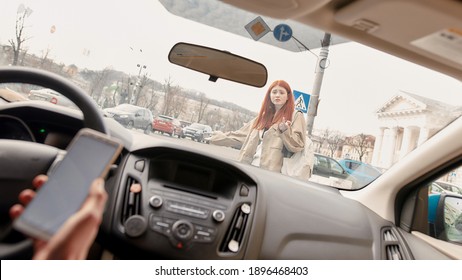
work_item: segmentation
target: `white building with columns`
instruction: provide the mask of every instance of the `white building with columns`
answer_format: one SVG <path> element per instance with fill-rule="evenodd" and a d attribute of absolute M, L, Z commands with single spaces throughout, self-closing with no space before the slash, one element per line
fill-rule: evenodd
<path fill-rule="evenodd" d="M 461 114 L 462 108 L 443 103 L 435 100 L 423 97 L 407 92 L 402 91 L 386 103 L 376 112 L 379 120 L 379 128 L 376 137 L 372 160 L 372 165 L 384 168 L 388 168 L 405 155 L 424 142 L 457 116 Z"/>

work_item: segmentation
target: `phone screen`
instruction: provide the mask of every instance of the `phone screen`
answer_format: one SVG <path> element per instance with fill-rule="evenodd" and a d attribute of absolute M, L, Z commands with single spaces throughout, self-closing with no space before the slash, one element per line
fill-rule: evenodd
<path fill-rule="evenodd" d="M 48 180 L 37 193 L 35 197 L 26 208 L 22 215 L 15 222 L 15 228 L 27 234 L 44 239 L 49 239 L 72 214 L 79 210 L 88 193 L 92 181 L 103 174 L 118 154 L 121 145 L 115 142 L 88 134 L 83 133 L 78 136 L 69 147 L 66 155 L 63 159 L 50 175 Z"/>

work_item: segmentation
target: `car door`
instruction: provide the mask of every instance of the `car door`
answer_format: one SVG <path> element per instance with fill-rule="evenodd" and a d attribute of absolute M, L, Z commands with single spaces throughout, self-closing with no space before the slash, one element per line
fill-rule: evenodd
<path fill-rule="evenodd" d="M 330 176 L 338 178 L 345 179 L 347 176 L 346 172 L 341 166 L 339 163 L 332 159 L 328 158 L 327 160 L 328 160 Z"/>
<path fill-rule="evenodd" d="M 320 156 L 321 155 L 316 155 L 315 157 L 315 161 L 313 170 L 313 174 L 314 174 L 325 177 L 330 177 L 331 172 L 330 171 L 329 163 L 326 157 Z"/>
<path fill-rule="evenodd" d="M 144 110 L 142 109 L 136 111 L 134 121 L 135 122 L 134 124 L 136 128 L 144 128 L 145 116 Z"/>

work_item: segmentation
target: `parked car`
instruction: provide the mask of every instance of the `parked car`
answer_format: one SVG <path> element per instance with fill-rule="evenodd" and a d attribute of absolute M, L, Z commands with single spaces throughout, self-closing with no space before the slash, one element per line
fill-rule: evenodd
<path fill-rule="evenodd" d="M 357 183 L 363 186 L 367 185 L 381 175 L 382 173 L 380 170 L 366 163 L 360 161 L 349 159 L 342 159 L 338 161 L 341 166 L 346 170 L 346 172 L 356 179 Z"/>
<path fill-rule="evenodd" d="M 179 120 L 181 125 L 181 130 L 179 136 L 179 137 L 184 138 L 183 129 L 184 128 L 192 124 L 192 122 L 183 120 Z"/>
<path fill-rule="evenodd" d="M 314 157 L 313 174 L 325 177 L 334 177 L 343 179 L 347 179 L 348 178 L 348 174 L 338 162 L 334 159 L 330 157 L 316 153 L 315 152 Z"/>
<path fill-rule="evenodd" d="M 186 127 L 192 124 L 192 122 L 183 120 L 179 120 L 182 128 Z"/>
<path fill-rule="evenodd" d="M 41 100 L 49 102 L 54 104 L 72 108 L 76 109 L 78 108 L 74 103 L 64 96 L 58 92 L 54 90 L 46 88 L 41 89 L 31 90 L 30 91 L 27 97 L 31 100 Z"/>
<path fill-rule="evenodd" d="M 199 142 L 203 142 L 205 138 L 211 137 L 212 133 L 212 129 L 210 126 L 202 124 L 196 123 L 194 123 L 184 128 L 183 129 L 182 138 L 188 137 Z"/>
<path fill-rule="evenodd" d="M 318 153 L 314 153 L 313 175 L 310 181 L 321 183 L 333 186 L 337 186 L 345 188 L 354 188 L 358 187 L 355 179 L 348 174 L 344 169 L 336 160 L 332 158 Z"/>
<path fill-rule="evenodd" d="M 457 194 L 462 195 L 462 187 L 459 186 L 448 182 L 441 181 L 437 181 L 433 183 L 435 184 L 447 192 L 449 192 Z"/>
<path fill-rule="evenodd" d="M 151 111 L 145 108 L 129 104 L 120 104 L 115 107 L 111 108 L 107 108 L 103 110 L 105 116 L 113 118 L 118 122 L 126 127 L 130 129 L 135 128 L 144 130 L 147 135 L 152 131 L 152 127 L 153 117 Z"/>
<path fill-rule="evenodd" d="M 169 116 L 160 115 L 153 119 L 152 128 L 153 132 L 157 131 L 162 133 L 166 133 L 170 135 L 171 136 L 176 136 L 180 137 L 182 130 L 181 124 L 178 120 L 174 118 Z"/>

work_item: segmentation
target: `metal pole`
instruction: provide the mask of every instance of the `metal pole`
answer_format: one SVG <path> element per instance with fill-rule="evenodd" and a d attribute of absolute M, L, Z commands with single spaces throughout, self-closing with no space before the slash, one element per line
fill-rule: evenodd
<path fill-rule="evenodd" d="M 308 136 L 311 137 L 314 123 L 314 119 L 317 114 L 317 109 L 319 101 L 320 89 L 321 89 L 322 81 L 324 73 L 324 70 L 327 66 L 328 61 L 327 60 L 329 49 L 331 37 L 331 33 L 325 33 L 322 43 L 321 42 L 322 47 L 318 59 L 315 71 L 315 79 L 313 85 L 308 110 L 306 122 L 307 124 L 307 128 Z"/>

